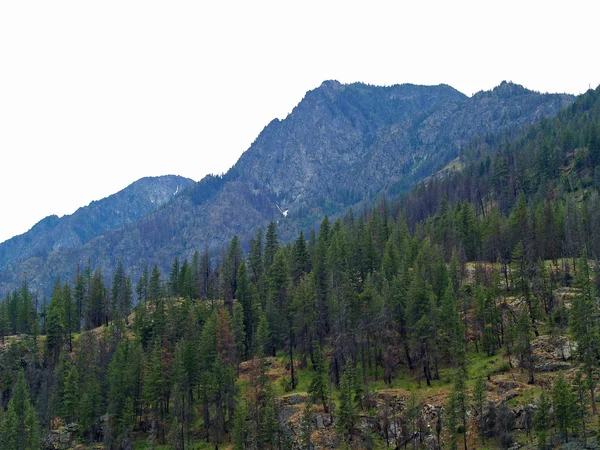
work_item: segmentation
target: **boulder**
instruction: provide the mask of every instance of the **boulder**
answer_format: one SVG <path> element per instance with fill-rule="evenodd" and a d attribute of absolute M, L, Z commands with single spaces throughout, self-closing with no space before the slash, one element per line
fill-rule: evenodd
<path fill-rule="evenodd" d="M 75 448 L 78 444 L 77 434 L 79 430 L 79 424 L 71 423 L 50 431 L 42 439 L 42 449 L 47 450 L 66 450 Z"/>

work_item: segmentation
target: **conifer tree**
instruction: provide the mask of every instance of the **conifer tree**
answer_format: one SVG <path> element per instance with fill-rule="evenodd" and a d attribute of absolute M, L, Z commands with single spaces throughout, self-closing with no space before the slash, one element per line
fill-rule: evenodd
<path fill-rule="evenodd" d="M 231 325 L 235 347 L 235 356 L 236 366 L 247 357 L 246 352 L 246 333 L 244 327 L 244 311 L 242 306 L 239 301 L 235 301 L 233 307 L 232 323 Z"/>
<path fill-rule="evenodd" d="M 595 389 L 594 372 L 597 366 L 597 350 L 600 346 L 600 327 L 598 319 L 599 315 L 598 310 L 596 306 L 595 291 L 593 284 L 590 279 L 590 272 L 587 259 L 587 254 L 584 249 L 578 262 L 578 269 L 576 273 L 574 285 L 577 289 L 577 294 L 573 297 L 570 312 L 569 325 L 573 336 L 577 344 L 577 352 L 579 359 L 582 363 L 587 376 L 587 381 L 590 392 L 590 401 L 594 415 L 598 414 L 595 399 Z"/>
<path fill-rule="evenodd" d="M 306 241 L 304 235 L 301 230 L 294 244 L 293 249 L 293 254 L 292 275 L 294 284 L 296 285 L 302 277 L 303 275 L 308 273 L 310 269 L 309 264 L 309 260 Z"/>
<path fill-rule="evenodd" d="M 161 281 L 161 275 L 157 265 L 155 265 L 152 270 L 150 278 L 148 284 L 148 299 L 151 303 L 155 303 L 157 300 L 163 296 L 163 289 Z"/>
<path fill-rule="evenodd" d="M 138 302 L 143 304 L 147 303 L 148 295 L 149 269 L 147 263 L 144 268 L 136 286 L 136 291 L 138 298 Z"/>
<path fill-rule="evenodd" d="M 275 222 L 271 221 L 268 226 L 266 235 L 265 239 L 265 243 L 263 265 L 264 271 L 268 272 L 275 259 L 275 255 L 279 247 L 279 242 Z"/>
<path fill-rule="evenodd" d="M 477 416 L 477 420 L 478 432 L 481 438 L 482 445 L 485 445 L 485 421 L 484 408 L 487 401 L 487 394 L 486 383 L 483 378 L 478 378 L 475 383 L 473 394 L 473 400 Z"/>
<path fill-rule="evenodd" d="M 543 450 L 547 448 L 546 438 L 547 440 L 547 432 L 550 427 L 550 416 L 551 404 L 546 394 L 542 391 L 538 400 L 537 409 L 534 418 L 534 430 L 538 439 L 538 447 Z"/>
<path fill-rule="evenodd" d="M 463 439 L 464 449 L 467 450 L 467 421 L 469 410 L 469 398 L 466 389 L 466 383 L 468 376 L 466 365 L 460 365 L 455 375 L 454 386 L 448 406 L 448 415 L 450 424 L 454 427 L 460 423 L 463 435 Z M 457 431 L 451 427 L 452 432 L 454 433 Z"/>
<path fill-rule="evenodd" d="M 339 393 L 339 399 L 340 405 L 337 414 L 338 417 L 337 422 L 337 429 L 343 434 L 344 438 L 347 436 L 351 439 L 356 418 L 356 412 L 353 398 L 351 382 L 347 373 L 343 372 L 340 378 Z"/>
<path fill-rule="evenodd" d="M 519 314 L 516 331 L 517 335 L 517 339 L 515 345 L 515 350 L 520 356 L 521 362 L 521 366 L 527 368 L 529 376 L 528 384 L 535 384 L 534 371 L 533 352 L 531 342 L 531 325 L 528 310 L 524 308 L 522 308 Z"/>
<path fill-rule="evenodd" d="M 5 450 L 38 450 L 40 447 L 40 431 L 36 412 L 30 401 L 29 393 L 23 370 L 21 370 L 18 375 L 12 398 L 9 403 L 1 428 L 2 432 L 2 448 Z"/>
<path fill-rule="evenodd" d="M 313 347 L 313 354 L 312 359 L 314 372 L 312 378 L 308 391 L 313 401 L 322 403 L 325 413 L 328 413 L 328 398 L 327 400 L 328 393 L 326 377 L 326 369 L 324 360 L 322 354 L 321 348 L 318 341 L 313 341 L 312 345 Z"/>
<path fill-rule="evenodd" d="M 257 324 L 256 312 L 254 306 L 254 301 L 253 290 L 248 275 L 248 271 L 246 263 L 242 260 L 239 270 L 238 282 L 236 294 L 237 303 L 242 307 L 243 327 L 245 335 L 243 340 L 244 344 L 244 350 L 241 355 L 246 359 L 248 359 L 253 345 L 254 334 Z M 235 313 L 235 304 L 234 306 L 234 315 Z"/>
<path fill-rule="evenodd" d="M 245 400 L 240 400 L 237 404 L 235 411 L 233 428 L 232 433 L 232 439 L 234 446 L 234 450 L 243 450 L 249 447 L 251 437 L 250 428 L 247 420 L 248 410 Z"/>
<path fill-rule="evenodd" d="M 552 394 L 554 413 L 557 428 L 564 438 L 564 442 L 568 443 L 568 430 L 573 424 L 576 406 L 575 399 L 571 394 L 570 389 L 562 373 L 561 373 L 554 383 Z"/>
<path fill-rule="evenodd" d="M 56 282 L 48 309 L 48 314 L 46 327 L 47 331 L 47 349 L 50 361 L 54 364 L 58 362 L 64 337 L 64 318 L 65 316 L 63 294 L 64 294 L 62 283 L 58 279 Z"/>
<path fill-rule="evenodd" d="M 315 416 L 311 402 L 307 402 L 302 413 L 301 421 L 300 425 L 301 429 L 301 438 L 302 446 L 304 450 L 312 450 L 314 447 L 312 440 L 312 434 L 315 427 Z"/>

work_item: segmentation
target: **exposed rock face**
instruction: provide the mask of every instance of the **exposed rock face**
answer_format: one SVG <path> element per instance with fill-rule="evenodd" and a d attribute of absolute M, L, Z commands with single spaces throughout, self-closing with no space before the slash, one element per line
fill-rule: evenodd
<path fill-rule="evenodd" d="M 286 119 L 272 121 L 233 167 L 222 177 L 208 176 L 188 191 L 133 225 L 100 235 L 86 244 L 72 249 L 59 248 L 47 255 L 28 254 L 25 260 L 0 273 L 0 287 L 12 285 L 25 273 L 33 275 L 33 285 L 47 290 L 56 276 L 69 280 L 76 264 L 85 264 L 89 258 L 93 266 L 111 273 L 120 257 L 132 270 L 134 281 L 145 263 L 159 264 L 164 272 L 174 257 L 190 257 L 194 251 L 220 246 L 236 234 L 243 239 L 271 220 L 279 221 L 278 232 L 283 239 L 292 239 L 299 230 L 313 227 L 325 214 L 338 215 L 349 206 L 367 202 L 379 194 L 397 195 L 415 183 L 435 172 L 457 156 L 460 149 L 474 137 L 537 121 L 544 116 L 550 116 L 573 101 L 573 96 L 540 94 L 510 83 L 503 83 L 492 91 L 479 93 L 469 98 L 447 85 L 433 86 L 399 85 L 387 87 L 371 86 L 359 83 L 344 85 L 336 81 L 328 81 L 306 95 Z"/>
<path fill-rule="evenodd" d="M 544 335 L 535 338 L 532 342 L 532 346 L 534 366 L 537 373 L 552 372 L 560 370 L 570 369 L 574 366 L 575 362 L 572 357 L 576 349 L 576 343 L 572 342 L 563 336 L 556 336 Z M 518 365 L 520 360 L 516 360 Z"/>
<path fill-rule="evenodd" d="M 76 448 L 78 444 L 77 434 L 79 427 L 77 424 L 73 423 L 58 428 L 58 429 L 49 431 L 47 435 L 42 438 L 42 449 L 47 450 L 66 450 Z"/>

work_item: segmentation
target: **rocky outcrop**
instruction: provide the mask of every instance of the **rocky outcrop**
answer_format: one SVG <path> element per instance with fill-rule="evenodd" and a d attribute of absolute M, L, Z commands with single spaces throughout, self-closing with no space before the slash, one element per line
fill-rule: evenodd
<path fill-rule="evenodd" d="M 69 424 L 50 431 L 42 438 L 42 450 L 64 450 L 75 449 L 78 445 L 78 439 L 77 434 L 80 427 L 74 423 L 73 424 Z"/>
<path fill-rule="evenodd" d="M 564 336 L 556 336 L 544 335 L 534 339 L 532 343 L 534 365 L 536 372 L 552 372 L 560 370 L 570 369 L 574 366 L 575 362 L 572 357 L 576 348 L 576 343 L 572 342 Z"/>

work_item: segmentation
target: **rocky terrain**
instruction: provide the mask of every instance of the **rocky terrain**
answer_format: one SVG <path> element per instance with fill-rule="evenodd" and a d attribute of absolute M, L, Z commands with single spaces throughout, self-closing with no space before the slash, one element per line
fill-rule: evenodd
<path fill-rule="evenodd" d="M 309 230 L 326 214 L 338 215 L 350 206 L 363 204 L 382 194 L 394 197 L 454 159 L 462 147 L 475 137 L 535 122 L 545 116 L 551 116 L 574 100 L 572 96 L 532 92 L 518 85 L 504 82 L 495 89 L 468 97 L 447 85 L 432 86 L 400 85 L 380 87 L 357 83 L 345 85 L 335 81 L 327 81 L 306 95 L 286 119 L 271 121 L 233 167 L 223 176 L 208 176 L 171 201 L 163 196 L 165 206 L 156 210 L 157 203 L 144 203 L 145 207 L 128 207 L 135 215 L 118 214 L 124 204 L 86 215 L 76 213 L 73 219 L 78 225 L 60 226 L 58 218 L 48 218 L 23 237 L 15 238 L 0 246 L 0 294 L 15 287 L 26 274 L 33 287 L 47 293 L 56 277 L 70 278 L 75 265 L 90 262 L 110 274 L 119 258 L 131 269 L 135 280 L 144 264 L 157 264 L 165 271 L 174 257 L 190 257 L 195 250 L 216 249 L 237 234 L 244 240 L 252 233 L 272 220 L 279 221 L 278 230 L 284 240 L 292 239 L 300 229 Z M 175 192 L 171 184 L 166 192 Z"/>

